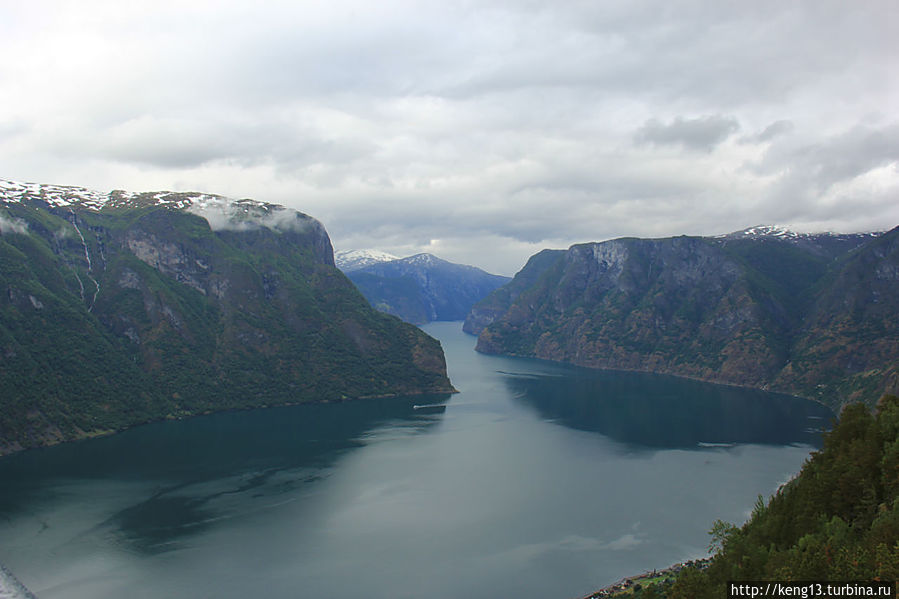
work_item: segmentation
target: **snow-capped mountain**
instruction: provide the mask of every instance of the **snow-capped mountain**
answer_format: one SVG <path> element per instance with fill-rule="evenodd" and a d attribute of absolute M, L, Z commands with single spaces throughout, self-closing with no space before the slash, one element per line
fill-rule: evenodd
<path fill-rule="evenodd" d="M 352 272 L 371 265 L 401 259 L 393 254 L 377 250 L 369 249 L 363 249 L 361 250 L 341 250 L 335 251 L 335 263 L 338 268 L 346 273 Z"/>

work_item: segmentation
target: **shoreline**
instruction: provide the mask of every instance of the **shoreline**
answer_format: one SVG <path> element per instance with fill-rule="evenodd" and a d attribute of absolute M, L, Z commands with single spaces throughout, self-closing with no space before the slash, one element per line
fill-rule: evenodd
<path fill-rule="evenodd" d="M 428 395 L 446 395 L 450 396 L 460 393 L 457 389 L 451 385 L 450 390 L 440 391 L 433 390 L 405 393 L 378 394 L 305 401 L 266 404 L 255 406 L 229 408 L 192 413 L 171 414 L 135 423 L 119 429 L 90 431 L 71 438 L 52 440 L 48 442 L 26 447 L 18 446 L 0 446 L 0 459 L 27 451 L 52 447 L 64 444 L 111 436 L 142 426 L 165 421 L 182 420 L 222 413 L 241 412 L 253 410 L 306 405 L 327 404 L 407 397 L 413 398 Z M 6 599 L 2 594 L 0 599 Z"/>
<path fill-rule="evenodd" d="M 584 369 L 590 371 L 600 371 L 645 374 L 660 376 L 666 376 L 726 387 L 753 390 L 787 397 L 815 402 L 826 407 L 839 416 L 839 411 L 833 406 L 826 403 L 819 398 L 801 394 L 782 389 L 775 389 L 765 386 L 760 386 L 680 373 L 658 370 L 635 368 L 630 368 L 586 365 L 581 363 L 510 352 L 486 352 L 475 349 L 479 353 L 486 355 L 529 359 L 538 361 Z M 847 403 L 853 403 L 849 399 Z"/>
<path fill-rule="evenodd" d="M 647 571 L 642 574 L 623 578 L 618 581 L 582 597 L 581 599 L 600 599 L 611 598 L 626 592 L 642 582 L 653 579 L 672 578 L 686 568 L 698 568 L 702 570 L 708 567 L 713 558 L 709 557 L 677 563 L 664 569 L 660 570 Z"/>

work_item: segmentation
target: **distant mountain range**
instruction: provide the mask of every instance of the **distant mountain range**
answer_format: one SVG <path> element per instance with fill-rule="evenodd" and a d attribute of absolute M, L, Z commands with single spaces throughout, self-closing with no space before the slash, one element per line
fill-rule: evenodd
<path fill-rule="evenodd" d="M 799 234 L 776 227 L 757 227 L 719 237 L 629 238 L 575 245 L 567 250 L 546 250 L 533 256 L 513 280 L 475 305 L 465 320 L 465 331 L 479 335 L 477 351 L 543 358 L 591 367 L 657 372 L 779 391 L 818 399 L 834 407 L 858 399 L 873 405 L 883 393 L 899 391 L 899 228 L 881 234 Z"/>
<path fill-rule="evenodd" d="M 412 324 L 422 324 L 432 321 L 451 321 L 464 319 L 473 305 L 496 288 L 510 281 L 509 277 L 490 274 L 476 267 L 452 263 L 427 253 L 419 254 L 404 258 L 396 258 L 386 253 L 369 250 L 337 252 L 336 262 L 373 306 L 380 311 L 394 315 Z"/>
<path fill-rule="evenodd" d="M 144 193 L 110 192 L 0 180 L 0 455 L 18 449 L 109 432 L 153 419 L 178 417 L 218 410 L 370 396 L 452 392 L 439 343 L 414 327 L 376 312 L 334 264 L 330 239 L 321 224 L 310 216 L 277 205 L 205 194 L 162 192 Z"/>

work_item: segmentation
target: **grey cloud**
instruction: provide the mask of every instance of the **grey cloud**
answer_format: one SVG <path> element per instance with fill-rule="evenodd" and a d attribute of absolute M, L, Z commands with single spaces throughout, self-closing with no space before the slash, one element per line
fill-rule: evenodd
<path fill-rule="evenodd" d="M 221 159 L 227 156 L 229 148 L 220 135 L 192 122 L 184 123 L 160 122 L 128 126 L 109 132 L 105 139 L 98 138 L 98 153 L 109 159 L 159 167 L 180 169 L 196 167 L 217 159 Z"/>
<path fill-rule="evenodd" d="M 651 223 L 660 220 L 672 227 L 676 223 L 695 225 L 703 218 L 720 217 L 720 212 L 714 209 L 714 196 L 710 197 L 694 210 L 685 210 L 685 199 L 698 196 L 714 183 L 704 179 L 694 180 L 689 173 L 673 173 L 664 177 L 646 177 L 646 170 L 629 168 L 626 161 L 609 156 L 594 163 L 588 162 L 575 169 L 573 159 L 566 170 L 545 170 L 536 166 L 530 174 L 518 173 L 510 180 L 484 181 L 482 190 L 459 190 L 455 193 L 427 191 L 412 194 L 413 201 L 396 192 L 385 191 L 367 208 L 360 204 L 356 210 L 345 206 L 338 213 L 326 205 L 328 229 L 340 237 L 352 237 L 359 231 L 377 231 L 386 238 L 404 230 L 407 237 L 426 244 L 429 239 L 455 237 L 462 235 L 497 235 L 529 247 L 547 240 L 563 238 L 573 241 L 588 241 L 623 234 L 656 233 Z M 517 186 L 517 181 L 526 176 L 531 179 L 527 186 Z"/>
<path fill-rule="evenodd" d="M 678 145 L 688 149 L 705 151 L 709 152 L 740 129 L 739 124 L 735 117 L 713 116 L 691 118 L 676 117 L 670 124 L 665 124 L 657 119 L 651 119 L 635 132 L 634 138 L 637 143 L 643 144 L 666 145 Z"/>
<path fill-rule="evenodd" d="M 763 143 L 768 142 L 793 130 L 795 124 L 790 120 L 784 119 L 773 122 L 761 131 L 753 135 L 748 135 L 740 139 L 741 143 Z"/>
<path fill-rule="evenodd" d="M 800 184 L 807 193 L 815 194 L 822 192 L 836 183 L 853 179 L 879 167 L 899 161 L 899 123 L 893 123 L 879 128 L 859 125 L 844 132 L 816 142 L 796 147 L 775 146 L 769 149 L 761 161 L 751 167 L 761 174 L 783 173 L 784 178 L 794 184 Z"/>
<path fill-rule="evenodd" d="M 757 140 L 762 142 L 769 141 L 775 137 L 782 135 L 792 130 L 794 126 L 791 120 L 780 120 L 773 123 L 756 136 Z"/>
<path fill-rule="evenodd" d="M 0 139 L 4 140 L 27 133 L 30 129 L 29 123 L 20 118 L 0 120 Z"/>
<path fill-rule="evenodd" d="M 870 15 L 890 11 L 888 2 L 880 1 L 868 6 L 869 11 L 848 11 L 837 3 L 794 3 L 787 9 L 778 2 L 727 3 L 694 2 L 677 5 L 640 1 L 619 4 L 588 2 L 527 5 L 519 2 L 494 2 L 495 11 L 487 14 L 492 30 L 502 32 L 494 41 L 475 40 L 491 55 L 502 54 L 503 60 L 475 60 L 462 63 L 464 71 L 438 93 L 462 96 L 564 87 L 569 89 L 650 102 L 685 101 L 706 111 L 718 106 L 782 103 L 793 91 L 812 85 L 828 85 L 834 73 L 864 74 L 871 83 L 890 75 L 882 55 L 890 53 L 892 34 L 886 19 L 872 19 Z"/>
<path fill-rule="evenodd" d="M 807 229 L 846 231 L 890 229 L 899 221 L 899 205 L 895 201 L 899 188 L 896 166 L 899 162 L 899 124 L 894 123 L 877 127 L 857 125 L 837 134 L 812 141 L 807 139 L 798 144 L 786 139 L 774 141 L 759 163 L 747 165 L 747 170 L 771 181 L 758 200 L 758 208 L 763 214 L 772 215 L 769 220 L 803 224 Z"/>
<path fill-rule="evenodd" d="M 214 231 L 226 230 L 243 231 L 265 228 L 303 232 L 307 231 L 316 226 L 315 219 L 291 209 L 276 205 L 263 205 L 253 201 L 241 200 L 235 201 L 223 198 L 209 198 L 204 201 L 196 201 L 188 206 L 187 210 L 205 219 Z"/>
<path fill-rule="evenodd" d="M 286 172 L 317 164 L 347 165 L 376 152 L 376 145 L 364 140 L 345 138 L 289 121 L 269 120 L 264 117 L 252 124 L 225 114 L 189 119 L 179 119 L 144 116 L 92 132 L 73 131 L 61 136 L 48 136 L 43 143 L 61 155 L 77 151 L 83 155 L 92 155 L 117 162 L 168 169 L 186 170 L 223 160 L 246 168 L 268 162 Z"/>

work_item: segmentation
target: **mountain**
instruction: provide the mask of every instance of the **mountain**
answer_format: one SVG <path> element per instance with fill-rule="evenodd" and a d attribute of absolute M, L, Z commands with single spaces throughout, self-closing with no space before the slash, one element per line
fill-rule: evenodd
<path fill-rule="evenodd" d="M 474 306 L 466 319 L 465 330 L 478 336 L 477 351 L 536 357 L 591 367 L 656 372 L 786 392 L 822 400 L 835 406 L 859 399 L 872 405 L 883 393 L 899 387 L 899 228 L 883 234 L 817 235 L 789 234 L 777 228 L 757 228 L 714 238 L 623 239 L 574 245 L 566 251 L 548 250 L 534 256 L 511 282 Z"/>
<path fill-rule="evenodd" d="M 426 253 L 405 258 L 379 262 L 345 272 L 371 304 L 380 311 L 395 315 L 410 323 L 421 324 L 432 321 L 451 321 L 464 319 L 474 303 L 483 298 L 493 290 L 510 281 L 508 277 L 490 274 L 476 267 L 452 263 Z"/>
<path fill-rule="evenodd" d="M 480 301 L 473 305 L 465 319 L 462 329 L 467 333 L 477 335 L 487 326 L 505 314 L 510 306 L 514 304 L 522 293 L 538 283 L 541 276 L 564 254 L 564 250 L 554 250 L 546 249 L 532 256 L 510 282 L 500 287 Z"/>
<path fill-rule="evenodd" d="M 899 227 L 848 254 L 823 281 L 794 337 L 791 349 L 791 360 L 773 383 L 779 388 L 796 389 L 814 397 L 820 397 L 824 393 L 833 393 L 845 398 L 871 400 L 886 392 L 895 394 L 899 388 Z"/>
<path fill-rule="evenodd" d="M 336 251 L 334 255 L 335 263 L 338 268 L 345 273 L 351 272 L 370 265 L 399 259 L 399 257 L 382 251 L 381 250 L 344 250 Z"/>
<path fill-rule="evenodd" d="M 352 284 L 334 265 L 330 240 L 321 224 L 307 215 L 272 204 L 196 193 L 102 193 L 79 188 L 0 181 L 0 453 L 114 431 L 140 422 L 219 410 L 358 397 L 451 391 L 440 343 L 411 326 L 371 309 Z"/>

